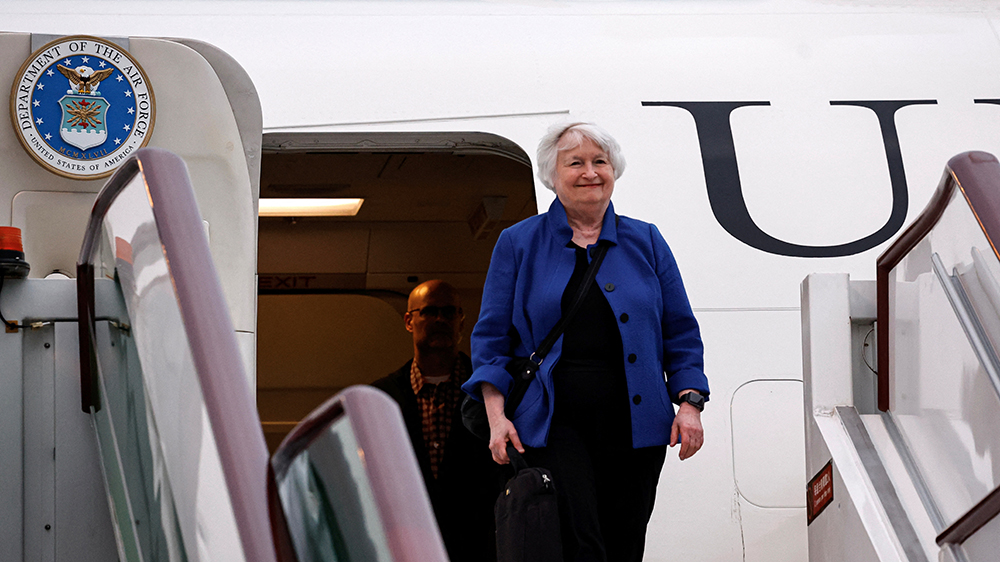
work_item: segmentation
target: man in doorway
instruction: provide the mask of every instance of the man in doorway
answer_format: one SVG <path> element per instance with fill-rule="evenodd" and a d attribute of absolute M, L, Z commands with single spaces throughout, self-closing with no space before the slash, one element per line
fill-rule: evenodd
<path fill-rule="evenodd" d="M 470 357 L 458 350 L 464 319 L 459 294 L 453 286 L 441 280 L 431 280 L 418 285 L 410 294 L 404 320 L 405 329 L 413 334 L 414 359 L 393 373 L 371 384 L 387 393 L 399 404 L 435 513 L 451 562 L 479 562 L 496 560 L 493 507 L 502 484 L 498 465 L 493 462 L 489 448 L 465 429 L 461 419 L 460 406 L 463 395 L 460 387 L 472 373 Z"/>

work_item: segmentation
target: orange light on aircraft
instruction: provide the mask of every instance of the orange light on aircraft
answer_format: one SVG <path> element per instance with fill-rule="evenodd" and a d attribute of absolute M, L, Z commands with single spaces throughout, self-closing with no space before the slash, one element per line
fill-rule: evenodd
<path fill-rule="evenodd" d="M 0 227 L 0 250 L 8 250 L 20 252 L 23 252 L 21 233 L 20 229 L 15 227 Z"/>
<path fill-rule="evenodd" d="M 22 278 L 26 277 L 29 271 L 29 266 L 25 261 L 22 242 L 21 229 L 14 227 L 0 227 L 0 275 L 9 278 Z"/>
<path fill-rule="evenodd" d="M 261 198 L 259 202 L 259 209 L 258 216 L 263 217 L 303 217 L 326 216 L 355 216 L 359 211 L 365 199 L 359 198 L 330 198 L 318 199 L 296 198 Z"/>

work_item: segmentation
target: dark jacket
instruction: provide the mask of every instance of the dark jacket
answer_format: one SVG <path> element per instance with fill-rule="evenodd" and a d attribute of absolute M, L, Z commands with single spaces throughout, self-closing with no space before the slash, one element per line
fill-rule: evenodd
<path fill-rule="evenodd" d="M 466 430 L 462 422 L 460 409 L 456 408 L 438 477 L 434 480 L 422 433 L 422 426 L 416 399 L 410 383 L 411 360 L 394 373 L 376 381 L 372 385 L 386 392 L 399 404 L 435 513 L 451 562 L 474 562 L 495 561 L 495 532 L 493 508 L 502 485 L 500 467 L 493 460 L 487 443 L 476 438 Z M 458 359 L 466 363 L 466 372 L 471 374 L 471 360 L 463 352 Z"/>

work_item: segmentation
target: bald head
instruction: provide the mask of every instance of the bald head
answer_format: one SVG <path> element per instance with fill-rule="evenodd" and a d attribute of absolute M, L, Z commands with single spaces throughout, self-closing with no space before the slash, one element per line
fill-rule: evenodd
<path fill-rule="evenodd" d="M 459 308 L 461 307 L 460 298 L 457 290 L 450 284 L 442 280 L 436 279 L 424 282 L 414 288 L 411 292 L 408 299 L 408 310 L 413 310 L 417 308 L 422 308 L 426 304 L 420 304 L 431 296 L 450 300 L 453 305 Z"/>
<path fill-rule="evenodd" d="M 457 347 L 461 339 L 461 331 L 464 325 L 464 317 L 458 292 L 452 285 L 442 280 L 430 280 L 419 285 L 412 290 L 409 296 L 407 310 L 404 319 L 406 329 L 413 334 L 415 351 L 416 355 L 433 351 L 453 354 L 457 354 Z"/>

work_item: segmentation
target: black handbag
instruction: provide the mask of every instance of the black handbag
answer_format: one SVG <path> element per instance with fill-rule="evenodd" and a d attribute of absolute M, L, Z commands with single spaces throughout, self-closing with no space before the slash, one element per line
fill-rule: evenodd
<path fill-rule="evenodd" d="M 560 524 L 555 483 L 549 470 L 537 467 L 529 467 L 517 450 L 508 441 L 507 452 L 515 472 L 514 476 L 509 480 L 497 500 L 495 506 L 497 562 L 559 562 L 563 560 Z"/>
<path fill-rule="evenodd" d="M 538 371 L 543 360 L 576 312 L 595 278 L 608 247 L 607 243 L 600 241 L 593 253 L 592 259 L 569 310 L 552 329 L 535 352 L 529 357 L 512 357 L 505 368 L 513 379 L 513 385 L 506 398 L 504 411 L 507 418 L 512 419 L 517 408 Z M 490 440 L 490 428 L 484 402 L 467 395 L 460 406 L 464 426 L 474 435 L 484 440 Z"/>

